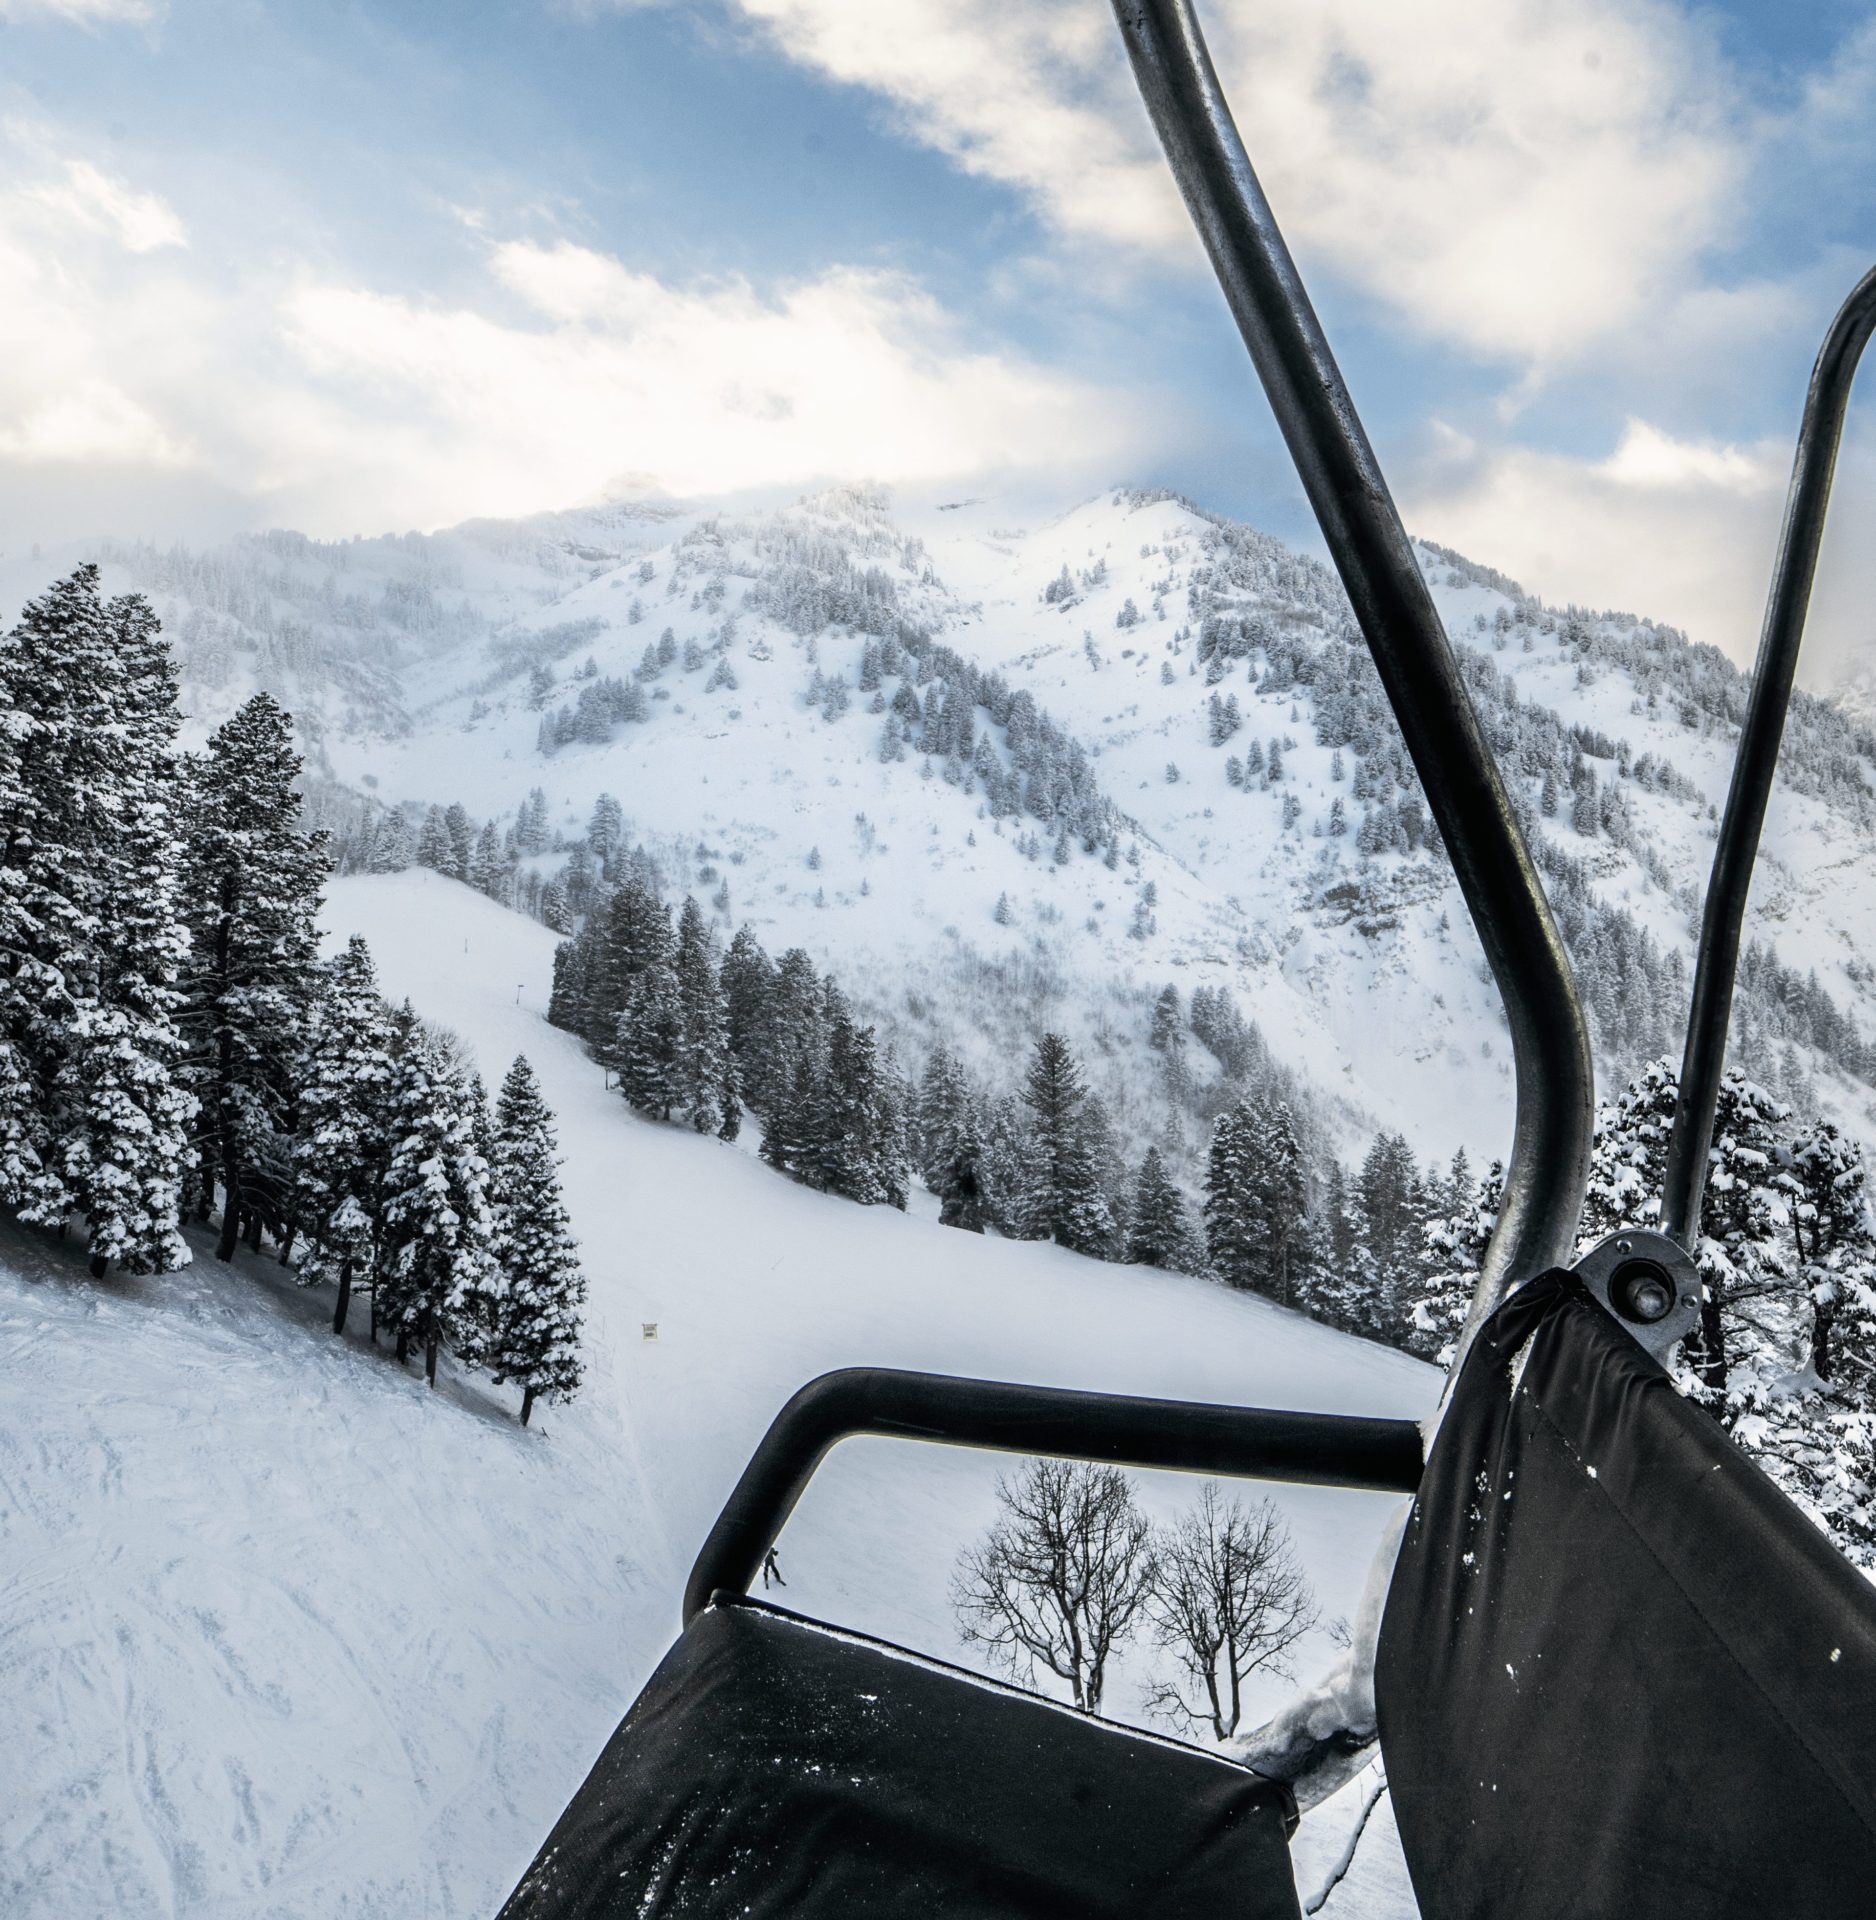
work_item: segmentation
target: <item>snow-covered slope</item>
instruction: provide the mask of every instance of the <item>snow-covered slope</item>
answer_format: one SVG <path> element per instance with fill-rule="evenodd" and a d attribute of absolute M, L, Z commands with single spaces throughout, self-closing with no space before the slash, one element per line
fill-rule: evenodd
<path fill-rule="evenodd" d="M 526 1050 L 560 1119 L 566 1191 L 592 1283 L 584 1395 L 520 1430 L 508 1395 L 449 1376 L 434 1397 L 359 1340 L 326 1332 L 329 1297 L 301 1295 L 271 1262 L 96 1284 L 69 1252 L 17 1235 L 0 1248 L 0 1694 L 10 1703 L 6 1789 L 0 1793 L 0 1910 L 12 1920 L 78 1920 L 117 1914 L 330 1920 L 467 1920 L 493 1911 L 673 1632 L 683 1575 L 709 1521 L 774 1409 L 813 1373 L 845 1363 L 897 1364 L 1147 1393 L 1417 1415 L 1431 1407 L 1437 1377 L 1417 1363 L 1196 1280 L 1083 1261 L 1047 1246 L 983 1240 L 798 1189 L 743 1152 L 634 1118 L 570 1039 L 543 1024 L 552 935 L 453 882 L 414 873 L 337 882 L 325 917 L 330 936 L 366 935 L 387 989 L 460 1033 L 490 1079 Z M 858 1441 L 836 1450 L 781 1541 L 788 1600 L 807 1610 L 961 1658 L 945 1592 L 954 1553 L 991 1518 L 993 1458 Z M 1390 1500 L 1297 1489 L 1281 1497 L 1328 1615 L 1351 1611 Z M 1385 1920 L 1413 1913 L 1383 1813 L 1328 1912 Z M 1331 1874 L 1361 1783 L 1306 1824 L 1296 1849 L 1305 1894 Z M 1162 1513 L 1191 1493 L 1176 1477 L 1142 1475 L 1144 1503 Z M 1139 1714 L 1143 1676 L 1131 1665 L 1109 1683 L 1115 1712 Z"/>
<path fill-rule="evenodd" d="M 1316 1092 L 1320 1125 L 1348 1153 L 1378 1124 L 1407 1130 L 1427 1153 L 1504 1151 L 1512 1092 L 1503 1022 L 1450 873 L 1423 848 L 1362 844 L 1368 815 L 1397 823 L 1412 786 L 1331 575 L 1314 562 L 1172 497 L 1116 492 L 1018 524 L 1002 502 L 906 502 L 846 491 L 748 518 L 630 503 L 439 533 L 323 546 L 281 533 L 201 555 L 106 547 L 108 578 L 150 592 L 181 650 L 185 702 L 202 730 L 263 682 L 299 713 L 317 774 L 374 804 L 464 803 L 478 818 L 510 814 L 539 785 L 557 835 L 578 837 L 600 792 L 614 793 L 677 891 L 721 901 L 720 924 L 751 920 L 770 950 L 801 943 L 917 1056 L 934 1037 L 958 1039 L 994 1079 L 1043 1024 L 1063 1025 L 1091 1059 L 1116 1118 L 1137 1143 L 1159 1130 L 1137 1062 L 1148 1005 L 1163 985 L 1228 987 L 1281 1063 Z M 1743 689 L 1721 657 L 1634 617 L 1548 609 L 1490 571 L 1427 547 L 1422 561 L 1531 817 L 1594 1003 L 1604 1068 L 1611 1075 L 1676 1042 L 1692 933 Z M 1833 709 L 1801 697 L 1766 837 L 1748 937 L 1775 944 L 1790 977 L 1742 991 L 1735 1053 L 1756 1076 L 1827 1110 L 1876 1143 L 1876 1099 L 1866 1078 L 1833 1073 L 1835 1019 L 1876 1035 L 1876 898 L 1866 852 L 1876 813 L 1876 739 Z M 1036 702 L 1105 802 L 1125 813 L 1113 865 L 1027 808 L 997 816 L 978 768 L 888 737 L 893 702 L 936 686 L 918 671 L 861 685 L 868 635 L 912 633 Z M 646 714 L 543 749 L 540 735 L 610 682 Z M 1620 830 L 1576 831 L 1571 769 L 1593 774 Z M 976 736 L 1005 774 L 1019 767 L 1013 734 L 978 708 Z M 42 585 L 50 558 L 0 567 L 0 606 Z M 1282 753 L 1283 778 L 1227 776 L 1253 744 Z M 675 660 L 642 675 L 644 650 L 668 630 Z M 1212 706 L 1234 705 L 1236 730 L 1214 745 Z"/>

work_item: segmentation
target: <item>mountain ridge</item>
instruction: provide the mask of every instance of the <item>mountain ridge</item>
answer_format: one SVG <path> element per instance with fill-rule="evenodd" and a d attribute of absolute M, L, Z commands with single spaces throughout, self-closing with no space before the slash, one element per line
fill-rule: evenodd
<path fill-rule="evenodd" d="M 1164 489 L 1113 489 L 1027 522 L 999 501 L 903 503 L 850 487 L 742 514 L 668 502 L 624 503 L 341 544 L 266 533 L 202 552 L 97 543 L 109 583 L 149 592 L 176 643 L 185 706 L 202 732 L 259 684 L 299 714 L 319 801 L 338 823 L 453 801 L 499 821 L 544 790 L 556 849 L 524 863 L 544 873 L 579 839 L 598 794 L 611 791 L 678 891 L 709 898 L 722 928 L 750 917 L 767 944 L 803 944 L 840 973 L 909 1059 L 953 1028 L 992 1073 L 1043 1023 L 1068 1026 L 1135 1141 L 1163 1131 L 1142 1035 L 1162 985 L 1224 989 L 1243 1005 L 1283 1069 L 1314 1091 L 1319 1135 L 1340 1151 L 1377 1124 L 1486 1156 L 1509 1135 L 1509 1059 L 1502 1018 L 1411 769 L 1333 574 L 1318 561 Z M 1635 616 L 1550 608 L 1496 571 L 1423 541 L 1421 561 L 1520 807 L 1591 1006 L 1605 1087 L 1677 1039 L 1696 912 L 1746 681 L 1718 652 Z M 1845 885 L 1876 805 L 1876 739 L 1830 702 L 1799 695 L 1755 896 L 1735 1051 L 1748 1070 L 1876 1139 L 1866 1034 L 1876 1027 L 1876 906 Z M 0 565 L 0 597 L 23 597 L 35 584 L 16 560 Z"/>

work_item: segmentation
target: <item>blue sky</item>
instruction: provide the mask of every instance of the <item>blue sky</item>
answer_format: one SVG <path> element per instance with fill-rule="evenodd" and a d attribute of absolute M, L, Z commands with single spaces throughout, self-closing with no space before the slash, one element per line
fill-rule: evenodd
<path fill-rule="evenodd" d="M 1029 508 L 1119 479 L 1160 482 L 1307 541 L 1308 515 L 1135 103 L 1106 0 L 404 0 L 0 0 L 0 545 L 110 531 L 203 536 L 256 523 L 363 532 L 567 504 L 619 486 L 755 495 L 866 475 L 914 490 L 1002 490 Z M 1412 525 L 1565 599 L 1638 607 L 1743 653 L 1753 641 L 1805 377 L 1828 314 L 1876 252 L 1876 9 L 1846 0 L 1691 8 L 1641 0 L 1214 0 L 1200 8 L 1245 132 Z M 1872 434 L 1855 411 L 1817 623 L 1834 658 L 1868 635 Z"/>

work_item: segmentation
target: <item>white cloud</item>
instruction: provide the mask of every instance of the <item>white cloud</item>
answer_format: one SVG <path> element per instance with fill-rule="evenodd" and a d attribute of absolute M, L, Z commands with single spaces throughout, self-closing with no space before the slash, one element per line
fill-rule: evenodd
<path fill-rule="evenodd" d="M 1697 30 L 1662 0 L 1359 0 L 1218 0 L 1203 10 L 1214 53 L 1260 175 L 1305 266 L 1326 264 L 1425 333 L 1510 362 L 1554 364 L 1620 332 L 1719 234 L 1742 163 L 1723 79 Z M 904 131 L 979 173 L 1019 187 L 1065 235 L 1192 259 L 1196 248 L 1137 99 L 1109 9 L 1079 0 L 725 0 L 797 62 L 890 101 Z"/>
<path fill-rule="evenodd" d="M 56 177 L 42 180 L 23 189 L 26 196 L 60 217 L 112 238 L 132 253 L 143 253 L 187 245 L 187 233 L 177 215 L 158 195 L 136 192 L 85 160 L 69 160 Z"/>
<path fill-rule="evenodd" d="M 167 469 L 193 465 L 191 453 L 150 412 L 105 379 L 88 377 L 39 404 L 28 403 L 11 421 L 0 416 L 0 460 L 12 459 L 26 465 L 107 465 Z"/>
<path fill-rule="evenodd" d="M 1746 660 L 1756 644 L 1780 522 L 1791 449 L 1773 444 L 1740 448 L 1684 443 L 1643 421 L 1630 420 L 1612 452 L 1598 459 L 1576 459 L 1514 447 L 1485 447 L 1447 428 L 1434 455 L 1398 487 L 1404 514 L 1413 530 L 1498 566 L 1552 602 L 1641 611 Z M 1814 626 L 1841 629 L 1843 573 L 1861 564 L 1849 548 L 1827 549 L 1825 585 Z M 1863 481 L 1846 476 L 1845 494 L 1869 498 Z"/>
<path fill-rule="evenodd" d="M 0 199 L 0 508 L 15 522 L 33 504 L 34 474 L 146 474 L 154 501 L 173 478 L 249 500 L 252 514 L 325 532 L 439 524 L 470 515 L 527 512 L 591 496 L 628 471 L 675 493 L 813 484 L 824 479 L 925 480 L 1015 470 L 1126 468 L 1141 437 L 1135 411 L 1084 383 L 977 343 L 912 279 L 842 267 L 767 289 L 736 279 L 675 286 L 586 247 L 474 238 L 487 272 L 480 288 L 451 303 L 423 302 L 255 252 L 186 251 L 184 224 L 163 201 L 10 129 L 21 178 Z"/>
<path fill-rule="evenodd" d="M 1630 418 L 1614 451 L 1593 470 L 1620 488 L 1698 492 L 1710 489 L 1747 496 L 1776 492 L 1782 479 L 1775 453 L 1768 449 L 1752 452 L 1733 446 L 1676 439 L 1646 421 Z"/>
<path fill-rule="evenodd" d="M 438 309 L 354 288 L 308 285 L 286 303 L 287 341 L 317 376 L 386 406 L 404 428 L 422 428 L 422 490 L 434 517 L 524 510 L 590 493 L 624 468 L 652 475 L 677 494 L 787 484 L 835 475 L 924 480 L 995 470 L 1123 461 L 1132 422 L 1080 384 L 962 342 L 951 319 L 914 283 L 899 276 L 841 268 L 764 295 L 740 280 L 679 289 L 580 246 L 507 242 L 493 249 L 493 271 L 549 324 L 516 326 L 467 309 Z"/>

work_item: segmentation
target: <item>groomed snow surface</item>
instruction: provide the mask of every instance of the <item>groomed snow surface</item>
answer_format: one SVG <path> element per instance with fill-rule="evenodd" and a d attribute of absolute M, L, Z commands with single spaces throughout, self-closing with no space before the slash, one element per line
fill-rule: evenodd
<path fill-rule="evenodd" d="M 356 1335 L 330 1337 L 330 1292 L 302 1293 L 271 1259 L 141 1280 L 90 1281 L 76 1252 L 16 1234 L 0 1245 L 0 1683 L 8 1733 L 0 1807 L 0 1911 L 12 1920 L 184 1915 L 249 1920 L 470 1920 L 493 1914 L 676 1629 L 681 1583 L 704 1532 L 769 1418 L 797 1385 L 840 1364 L 897 1365 L 1140 1393 L 1419 1417 L 1438 1384 L 1430 1369 L 1211 1285 L 963 1234 L 798 1189 L 744 1152 L 634 1119 L 572 1040 L 544 1025 L 553 936 L 451 881 L 413 873 L 336 882 L 326 917 L 330 935 L 365 934 L 388 992 L 463 1035 L 491 1082 L 525 1050 L 559 1119 L 567 1195 L 591 1280 L 585 1393 L 519 1429 L 512 1394 L 448 1372 L 435 1395 Z M 835 1451 L 779 1547 L 790 1605 L 965 1663 L 946 1594 L 954 1555 L 992 1519 L 995 1457 L 864 1440 Z M 1328 1616 L 1353 1611 L 1390 1499 L 1288 1489 L 1280 1496 Z M 1383 1920 L 1414 1914 L 1384 1800 L 1325 1913 Z M 1294 1852 L 1305 1903 L 1330 1879 L 1372 1780 L 1365 1775 L 1304 1825 Z M 1135 1653 L 1109 1681 L 1111 1710 L 1138 1719 L 1147 1665 Z M 1144 1504 L 1170 1514 L 1194 1489 L 1176 1476 L 1140 1476 Z M 1333 1656 L 1320 1635 L 1302 1650 L 1305 1671 Z"/>

